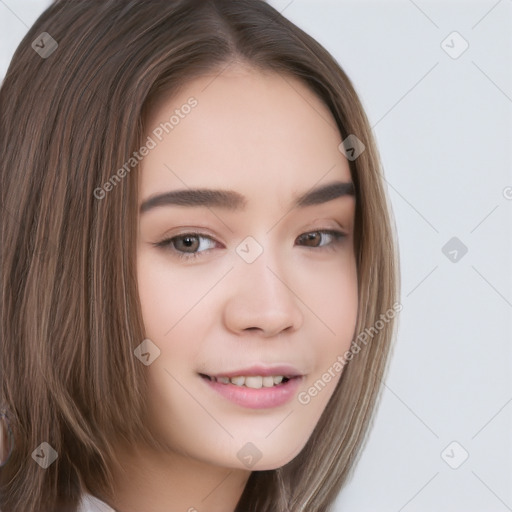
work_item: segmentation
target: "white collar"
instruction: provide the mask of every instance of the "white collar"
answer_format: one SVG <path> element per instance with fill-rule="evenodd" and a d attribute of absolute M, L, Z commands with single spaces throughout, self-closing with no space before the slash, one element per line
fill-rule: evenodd
<path fill-rule="evenodd" d="M 89 494 L 83 494 L 77 512 L 115 512 L 115 510 L 105 503 L 97 498 Z"/>

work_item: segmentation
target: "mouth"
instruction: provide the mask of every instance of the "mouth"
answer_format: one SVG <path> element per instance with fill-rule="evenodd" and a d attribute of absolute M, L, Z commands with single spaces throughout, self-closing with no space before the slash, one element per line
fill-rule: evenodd
<path fill-rule="evenodd" d="M 236 386 L 254 389 L 269 388 L 280 387 L 292 380 L 301 378 L 301 375 L 239 375 L 230 377 L 228 376 L 212 376 L 200 373 L 199 375 L 203 378 L 211 382 L 215 382 L 227 385 L 232 384 Z"/>
<path fill-rule="evenodd" d="M 209 389 L 238 406 L 248 409 L 272 410 L 277 407 L 282 406 L 291 401 L 303 383 L 305 376 L 300 374 L 292 367 L 287 365 L 271 368 L 257 365 L 251 368 L 240 369 L 228 374 L 211 375 L 202 373 L 197 373 Z"/>

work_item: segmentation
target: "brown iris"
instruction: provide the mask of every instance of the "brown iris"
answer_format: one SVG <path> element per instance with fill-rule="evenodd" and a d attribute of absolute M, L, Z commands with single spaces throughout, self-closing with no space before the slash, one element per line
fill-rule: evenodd
<path fill-rule="evenodd" d="M 195 235 L 183 235 L 174 239 L 173 244 L 176 249 L 180 251 L 187 252 L 192 252 L 190 253 L 196 252 L 199 247 L 199 237 Z"/>
<path fill-rule="evenodd" d="M 321 233 L 317 231 L 318 232 L 313 232 L 304 234 L 299 237 L 300 242 L 305 242 L 305 244 L 304 245 L 312 247 L 316 247 L 320 244 L 321 238 Z"/>

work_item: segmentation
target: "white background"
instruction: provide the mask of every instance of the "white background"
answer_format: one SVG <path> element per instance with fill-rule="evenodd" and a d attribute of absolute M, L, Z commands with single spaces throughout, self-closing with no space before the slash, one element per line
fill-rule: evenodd
<path fill-rule="evenodd" d="M 512 136 L 512 0 L 466 1 L 341 1 L 271 0 L 270 4 L 328 48 L 351 78 L 363 102 L 379 146 L 400 242 L 403 311 L 389 372 L 385 379 L 382 398 L 371 434 L 351 479 L 338 498 L 336 512 L 501 512 L 512 511 Z M 31 24 L 48 5 L 48 1 L 0 0 L 0 76 L 4 76 L 12 54 Z M 441 250 L 453 236 L 457 237 L 469 251 L 453 263 Z M 445 51 L 456 55 L 466 43 L 452 32 L 457 31 L 470 47 L 455 59 Z M 455 470 L 442 457 L 456 466 L 465 450 L 470 456 Z"/>

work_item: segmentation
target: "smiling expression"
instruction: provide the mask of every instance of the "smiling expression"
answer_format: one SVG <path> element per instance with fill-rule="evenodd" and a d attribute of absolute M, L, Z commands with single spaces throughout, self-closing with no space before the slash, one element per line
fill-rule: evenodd
<path fill-rule="evenodd" d="M 137 277 L 146 336 L 160 349 L 160 355 L 147 368 L 149 381 L 148 420 L 157 436 L 171 450 L 219 467 L 248 468 L 238 453 L 251 443 L 258 449 L 257 461 L 250 469 L 261 470 L 281 467 L 298 454 L 308 440 L 338 382 L 340 373 L 307 405 L 300 405 L 296 396 L 314 384 L 350 346 L 356 324 L 358 291 L 354 241 L 355 195 L 348 163 L 338 147 L 342 139 L 329 109 L 310 89 L 294 78 L 237 65 L 219 74 L 196 78 L 171 97 L 163 98 L 153 105 L 146 120 L 147 134 L 170 119 L 173 112 L 193 97 L 198 101 L 141 161 L 139 180 L 140 219 L 137 252 Z"/>

